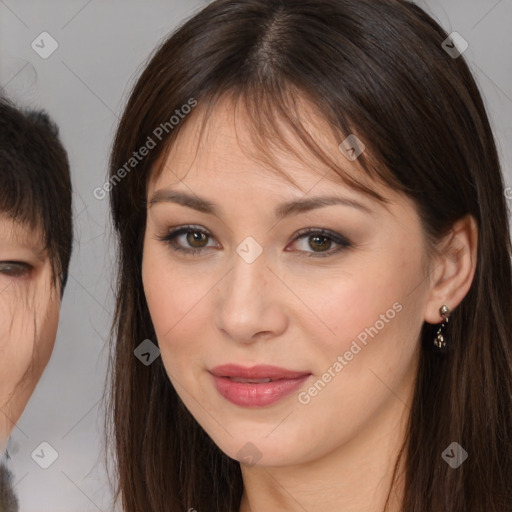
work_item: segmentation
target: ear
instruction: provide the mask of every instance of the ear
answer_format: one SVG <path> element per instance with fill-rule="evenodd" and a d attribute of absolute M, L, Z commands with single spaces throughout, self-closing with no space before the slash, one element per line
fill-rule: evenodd
<path fill-rule="evenodd" d="M 432 324 L 438 324 L 444 320 L 439 311 L 441 305 L 446 305 L 453 311 L 460 303 L 466 295 L 470 288 L 475 274 L 477 259 L 478 235 L 478 227 L 475 218 L 468 214 L 453 225 L 449 232 L 438 244 L 438 253 L 433 264 L 430 277 L 431 283 L 428 299 L 425 306 L 424 320 Z"/>

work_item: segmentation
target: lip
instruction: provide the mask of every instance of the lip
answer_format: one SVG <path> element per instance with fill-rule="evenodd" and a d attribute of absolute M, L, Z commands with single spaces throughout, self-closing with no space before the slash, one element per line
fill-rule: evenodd
<path fill-rule="evenodd" d="M 295 371 L 268 365 L 260 365 L 249 368 L 233 364 L 219 365 L 210 370 L 219 393 L 226 399 L 236 405 L 248 407 L 263 407 L 272 404 L 295 392 L 312 373 L 305 371 Z M 232 379 L 241 379 L 258 380 L 271 379 L 270 381 L 257 383 L 236 381 Z"/>

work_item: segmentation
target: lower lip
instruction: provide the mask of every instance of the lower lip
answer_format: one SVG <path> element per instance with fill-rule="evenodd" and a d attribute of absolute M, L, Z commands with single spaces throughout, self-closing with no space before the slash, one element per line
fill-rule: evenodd
<path fill-rule="evenodd" d="M 310 375 L 305 375 L 299 378 L 278 380 L 264 383 L 246 383 L 236 382 L 226 377 L 220 377 L 213 375 L 216 387 L 220 394 L 226 399 L 236 405 L 248 407 L 263 407 L 274 403 L 296 391 Z"/>

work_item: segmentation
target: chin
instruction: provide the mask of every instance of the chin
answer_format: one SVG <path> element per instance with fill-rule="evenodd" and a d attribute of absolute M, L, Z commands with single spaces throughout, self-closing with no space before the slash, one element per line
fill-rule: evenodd
<path fill-rule="evenodd" d="M 304 456 L 304 443 L 292 438 L 283 431 L 281 435 L 269 434 L 275 426 L 269 428 L 266 424 L 264 428 L 256 429 L 239 428 L 239 432 L 243 432 L 243 435 L 226 438 L 223 434 L 221 439 L 211 437 L 219 449 L 228 456 L 248 466 L 284 466 L 303 462 Z"/>

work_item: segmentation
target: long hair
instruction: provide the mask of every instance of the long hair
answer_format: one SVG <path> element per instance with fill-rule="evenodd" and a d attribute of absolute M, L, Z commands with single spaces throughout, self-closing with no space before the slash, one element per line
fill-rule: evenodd
<path fill-rule="evenodd" d="M 346 175 L 306 130 L 296 98 L 306 99 L 342 142 L 350 134 L 357 134 L 367 148 L 356 161 L 363 171 L 413 199 L 432 247 L 457 220 L 470 213 L 477 222 L 479 237 L 476 271 L 470 290 L 451 316 L 448 333 L 452 350 L 444 355 L 432 351 L 432 325 L 423 324 L 421 354 L 406 439 L 395 466 L 395 475 L 401 456 L 405 462 L 404 512 L 502 512 L 512 509 L 512 286 L 509 220 L 498 153 L 480 92 L 462 55 L 455 58 L 442 48 L 448 34 L 417 5 L 400 0 L 216 0 L 179 27 L 153 54 L 129 96 L 113 144 L 108 185 L 114 229 L 118 240 L 118 267 L 115 315 L 111 333 L 109 415 L 106 423 L 107 443 L 112 445 L 117 481 L 115 500 L 121 499 L 125 512 L 200 510 L 231 512 L 239 509 L 243 486 L 239 463 L 225 455 L 206 434 L 178 398 L 159 357 L 151 366 L 141 365 L 132 352 L 145 338 L 157 342 L 142 285 L 141 271 L 148 177 L 157 171 L 179 132 L 203 108 L 206 120 L 222 96 L 229 95 L 235 104 L 241 102 L 250 114 L 253 133 L 262 158 L 280 144 L 286 146 L 281 127 L 290 127 L 307 149 L 331 166 L 347 184 L 375 196 L 374 192 Z M 456 471 L 443 461 L 440 454 L 455 440 L 470 454 Z M 142 147 L 149 148 L 144 157 L 133 158 Z"/>

